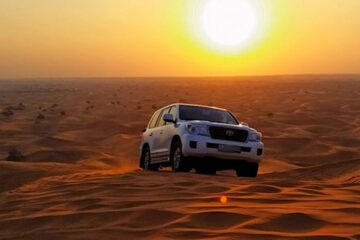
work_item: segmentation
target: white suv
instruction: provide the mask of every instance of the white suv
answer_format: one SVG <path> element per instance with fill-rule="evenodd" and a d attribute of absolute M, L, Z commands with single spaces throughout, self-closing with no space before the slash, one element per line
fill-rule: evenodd
<path fill-rule="evenodd" d="M 237 176 L 257 177 L 258 167 L 263 157 L 263 152 L 264 146 L 261 140 L 261 134 L 244 123 L 239 123 L 232 113 L 224 109 L 198 105 L 180 104 L 173 104 L 156 111 L 153 115 L 147 127 L 143 132 L 140 148 L 140 167 L 146 170 L 157 170 L 161 167 L 171 166 L 173 171 L 178 172 L 188 172 L 194 167 L 197 173 L 215 174 L 217 170 L 221 170 L 232 169 L 236 170 Z"/>

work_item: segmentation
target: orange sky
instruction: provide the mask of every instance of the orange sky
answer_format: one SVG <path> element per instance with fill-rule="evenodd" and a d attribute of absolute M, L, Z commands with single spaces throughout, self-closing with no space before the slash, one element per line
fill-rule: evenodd
<path fill-rule="evenodd" d="M 54 0 L 0 0 L 0 78 L 13 77 L 85 77 L 104 76 L 108 77 L 129 76 L 197 76 L 220 75 L 253 75 L 319 73 L 360 73 L 360 0 L 249 0 L 256 3 L 258 15 L 263 24 L 257 30 L 260 35 L 241 51 L 225 54 L 210 47 L 205 40 L 199 37 L 196 18 L 198 3 L 206 0 L 78 0 L 74 1 Z"/>

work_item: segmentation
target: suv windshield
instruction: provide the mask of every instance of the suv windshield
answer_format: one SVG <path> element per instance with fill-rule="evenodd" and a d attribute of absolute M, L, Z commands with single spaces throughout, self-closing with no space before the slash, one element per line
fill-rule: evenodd
<path fill-rule="evenodd" d="M 199 120 L 213 122 L 229 124 L 238 125 L 238 121 L 236 119 L 230 112 L 222 110 L 205 107 L 195 106 L 180 105 L 179 108 L 179 116 L 181 120 L 189 121 L 194 120 Z"/>

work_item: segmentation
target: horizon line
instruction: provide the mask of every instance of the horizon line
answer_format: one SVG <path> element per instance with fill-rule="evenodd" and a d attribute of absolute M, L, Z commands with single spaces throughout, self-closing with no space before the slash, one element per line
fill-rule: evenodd
<path fill-rule="evenodd" d="M 161 79 L 168 78 L 172 79 L 185 78 L 246 78 L 269 77 L 294 77 L 317 76 L 360 76 L 360 72 L 358 73 L 305 73 L 283 74 L 274 74 L 252 75 L 203 75 L 205 76 L 197 75 L 188 75 L 170 76 L 172 75 L 166 76 L 167 75 L 159 76 L 156 75 L 152 76 L 140 76 L 142 75 L 134 76 L 66 76 L 60 77 L 62 76 L 56 77 L 52 76 L 44 77 L 45 76 L 39 77 L 0 77 L 0 80 L 23 80 L 27 79 L 31 80 L 38 79 L 42 80 L 49 79 L 121 79 L 156 79 Z"/>

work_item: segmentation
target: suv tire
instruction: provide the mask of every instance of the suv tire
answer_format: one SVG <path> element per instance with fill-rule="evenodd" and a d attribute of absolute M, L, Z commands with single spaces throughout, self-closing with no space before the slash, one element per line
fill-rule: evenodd
<path fill-rule="evenodd" d="M 150 150 L 148 146 L 145 146 L 143 152 L 143 169 L 149 171 L 157 171 L 159 167 L 157 164 L 151 164 L 151 154 Z"/>
<path fill-rule="evenodd" d="M 189 163 L 182 153 L 182 146 L 180 141 L 178 139 L 173 145 L 171 149 L 170 157 L 171 161 L 171 166 L 173 171 L 176 172 L 189 172 L 191 169 L 191 165 L 190 167 Z"/>
<path fill-rule="evenodd" d="M 257 177 L 258 169 L 259 166 L 258 163 L 253 163 L 245 162 L 243 163 L 238 165 L 236 169 L 236 173 L 238 177 L 250 177 L 254 178 Z"/>

